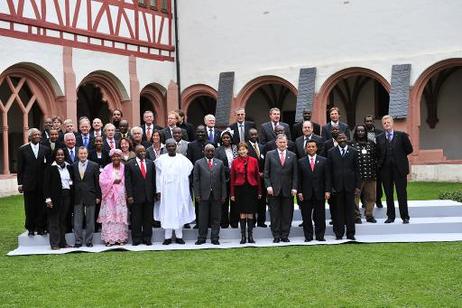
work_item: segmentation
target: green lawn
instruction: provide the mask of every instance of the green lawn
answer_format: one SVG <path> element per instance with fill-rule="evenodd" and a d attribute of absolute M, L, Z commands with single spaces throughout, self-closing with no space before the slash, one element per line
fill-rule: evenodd
<path fill-rule="evenodd" d="M 18 234 L 22 232 L 23 216 L 22 199 L 18 197 L 0 199 L 0 305 L 17 306 L 189 306 L 352 306 L 404 306 L 451 307 L 462 306 L 462 243 L 386 244 L 355 244 L 327 246 L 188 251 L 154 252 L 112 252 L 96 254 L 74 254 L 50 256 L 6 257 L 6 253 L 16 247 Z M 411 183 L 409 189 L 410 198 L 426 196 L 437 199 L 439 189 L 447 190 L 435 184 Z M 459 190 L 460 185 L 449 188 Z"/>

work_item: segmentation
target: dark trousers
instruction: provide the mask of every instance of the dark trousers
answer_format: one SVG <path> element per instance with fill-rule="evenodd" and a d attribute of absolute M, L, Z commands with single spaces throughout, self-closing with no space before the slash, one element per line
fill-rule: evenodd
<path fill-rule="evenodd" d="M 228 182 L 227 195 L 225 201 L 221 206 L 221 221 L 220 223 L 223 228 L 227 228 L 230 225 L 235 228 L 239 227 L 238 226 L 239 218 L 239 212 L 238 212 L 236 207 L 235 202 L 231 201 L 229 197 L 230 187 L 230 182 Z"/>
<path fill-rule="evenodd" d="M 152 230 L 153 202 L 147 202 L 140 203 L 133 203 L 130 208 L 131 208 L 131 218 L 132 226 L 131 230 L 133 243 L 140 243 L 143 241 L 151 241 L 152 235 Z"/>
<path fill-rule="evenodd" d="M 37 189 L 32 191 L 24 191 L 25 222 L 25 227 L 28 231 L 32 232 L 37 231 L 45 231 L 47 228 L 47 214 L 46 207 L 42 191 L 42 189 Z"/>
<path fill-rule="evenodd" d="M 382 184 L 382 180 L 380 174 L 380 172 L 377 172 L 376 185 L 376 204 L 381 204 L 381 200 L 383 195 Z"/>
<path fill-rule="evenodd" d="M 343 191 L 341 192 L 336 192 L 336 197 L 335 204 L 336 208 L 334 214 L 335 212 L 335 219 L 333 220 L 334 226 L 334 232 L 337 237 L 343 237 L 345 233 L 345 225 L 346 227 L 346 233 L 347 237 L 355 235 L 355 230 L 354 215 L 355 209 L 354 196 L 354 192 Z"/>
<path fill-rule="evenodd" d="M 407 177 L 401 175 L 395 166 L 389 165 L 385 165 L 381 171 L 381 176 L 386 197 L 387 207 L 387 217 L 394 220 L 395 218 L 395 210 L 393 192 L 394 194 L 394 187 L 395 185 L 397 194 L 400 213 L 401 219 L 409 219 L 408 207 L 407 198 Z"/>
<path fill-rule="evenodd" d="M 211 240 L 213 241 L 219 239 L 220 223 L 222 215 L 221 210 L 222 209 L 220 200 L 215 200 L 211 197 L 207 200 L 201 200 L 199 203 L 199 212 L 201 216 L 199 218 L 199 227 L 198 240 L 206 240 L 209 223 L 210 220 L 211 230 Z"/>
<path fill-rule="evenodd" d="M 68 223 L 68 215 L 71 204 L 71 196 L 69 190 L 62 190 L 62 197 L 61 204 L 58 205 L 54 204 L 52 208 L 47 208 L 48 219 L 48 223 L 49 241 L 51 247 L 64 247 L 67 245 L 65 237 L 67 227 Z"/>
<path fill-rule="evenodd" d="M 274 238 L 281 238 L 283 239 L 288 238 L 290 231 L 293 215 L 294 210 L 293 197 L 273 196 L 268 198 L 269 208 L 270 211 L 271 227 L 272 234 Z"/>
<path fill-rule="evenodd" d="M 335 222 L 336 216 L 335 209 L 336 211 L 336 196 L 333 192 L 328 200 L 329 210 L 333 227 L 334 234 L 335 232 L 336 234 L 336 226 Z"/>
<path fill-rule="evenodd" d="M 314 197 L 309 200 L 304 200 L 301 204 L 302 213 L 304 234 L 306 239 L 313 239 L 313 220 L 315 224 L 315 232 L 316 238 L 323 238 L 325 233 L 326 226 L 325 219 L 325 209 L 324 205 L 326 200 L 316 200 Z"/>
<path fill-rule="evenodd" d="M 262 198 L 257 200 L 257 219 L 256 217 L 257 224 L 261 225 L 265 223 L 266 219 L 266 203 L 267 197 L 266 199 L 267 194 L 266 187 L 265 189 L 263 182 L 263 178 L 261 182 L 262 184 Z"/>

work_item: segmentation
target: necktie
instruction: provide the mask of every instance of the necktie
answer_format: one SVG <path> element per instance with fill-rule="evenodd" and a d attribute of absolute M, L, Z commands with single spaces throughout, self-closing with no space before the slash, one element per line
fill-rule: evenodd
<path fill-rule="evenodd" d="M 54 142 L 50 142 L 50 147 L 53 152 L 55 148 L 55 143 Z"/>
<path fill-rule="evenodd" d="M 213 129 L 211 128 L 210 127 L 209 132 L 208 138 L 210 142 L 213 142 L 214 141 L 213 134 Z"/>
<path fill-rule="evenodd" d="M 146 136 L 148 141 L 152 140 L 151 139 L 151 128 L 149 125 L 146 130 Z"/>
<path fill-rule="evenodd" d="M 111 149 L 114 149 L 114 144 L 113 140 L 110 140 L 110 145 Z"/>
<path fill-rule="evenodd" d="M 312 171 L 314 171 L 315 163 L 314 164 L 314 159 L 312 156 L 310 159 L 310 166 Z"/>
<path fill-rule="evenodd" d="M 255 150 L 257 157 L 258 160 L 260 160 L 261 156 L 260 158 L 260 153 L 259 148 L 257 143 L 254 143 L 253 146 Z"/>
<path fill-rule="evenodd" d="M 342 148 L 341 151 L 341 156 L 343 157 L 345 154 L 345 148 Z"/>
<path fill-rule="evenodd" d="M 81 180 L 82 180 L 84 176 L 85 164 L 81 164 L 79 170 Z"/>
<path fill-rule="evenodd" d="M 245 139 L 244 136 L 245 138 L 244 133 L 244 129 L 243 124 L 240 124 L 239 127 L 240 127 L 239 130 L 240 142 L 244 142 Z"/>
<path fill-rule="evenodd" d="M 209 159 L 208 162 L 209 169 L 212 170 L 213 168 L 213 166 L 212 159 Z"/>
<path fill-rule="evenodd" d="M 309 140 L 308 136 L 307 138 L 306 136 L 304 139 L 304 145 L 303 147 L 305 150 L 306 146 L 306 145 Z"/>
<path fill-rule="evenodd" d="M 141 173 L 144 179 L 145 177 L 146 179 L 146 172 L 145 165 L 143 160 L 140 160 L 140 167 Z"/>
<path fill-rule="evenodd" d="M 390 143 L 392 140 L 392 133 L 391 132 L 387 132 L 387 138 Z"/>
<path fill-rule="evenodd" d="M 284 152 L 280 152 L 280 161 L 282 166 L 284 166 L 285 161 L 285 157 Z"/>
<path fill-rule="evenodd" d="M 84 136 L 84 142 L 83 142 L 85 147 L 87 147 L 88 143 L 88 137 L 86 136 Z"/>
<path fill-rule="evenodd" d="M 74 155 L 74 151 L 72 148 L 70 151 L 70 157 L 72 162 L 74 162 L 75 156 Z"/>

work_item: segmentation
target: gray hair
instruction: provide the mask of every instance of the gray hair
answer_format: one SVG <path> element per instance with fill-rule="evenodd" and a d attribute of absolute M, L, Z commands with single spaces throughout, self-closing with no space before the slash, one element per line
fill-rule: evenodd
<path fill-rule="evenodd" d="M 75 141 L 75 137 L 74 133 L 70 132 L 65 134 L 64 135 L 64 141 L 66 141 L 73 138 Z"/>
<path fill-rule="evenodd" d="M 276 140 L 278 140 L 283 139 L 287 141 L 287 136 L 284 134 L 279 134 L 276 136 Z"/>
<path fill-rule="evenodd" d="M 105 133 L 107 129 L 112 128 L 115 130 L 115 126 L 111 123 L 107 123 L 104 127 L 103 130 Z"/>
<path fill-rule="evenodd" d="M 143 131 L 141 127 L 137 126 L 135 126 L 131 128 L 130 132 L 132 135 L 136 132 L 134 131 L 139 131 L 141 134 L 142 132 Z"/>
<path fill-rule="evenodd" d="M 28 130 L 28 136 L 29 140 L 33 137 L 31 136 L 37 132 L 41 133 L 39 129 L 35 128 L 32 128 Z"/>
<path fill-rule="evenodd" d="M 215 118 L 216 117 L 212 114 L 208 114 L 204 116 L 204 122 L 208 121 L 208 120 L 213 118 L 214 120 Z"/>
<path fill-rule="evenodd" d="M 211 149 L 215 150 L 215 146 L 212 144 L 209 143 L 204 146 L 204 151 L 210 149 Z"/>

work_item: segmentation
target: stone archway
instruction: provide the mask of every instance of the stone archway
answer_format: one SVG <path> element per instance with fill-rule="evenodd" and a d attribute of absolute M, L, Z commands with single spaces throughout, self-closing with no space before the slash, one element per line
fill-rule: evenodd
<path fill-rule="evenodd" d="M 27 133 L 30 127 L 35 127 L 41 129 L 43 118 L 51 116 L 53 110 L 57 110 L 57 103 L 62 94 L 61 89 L 56 89 L 57 82 L 47 71 L 46 75 L 43 68 L 37 69 L 38 65 L 27 63 L 21 63 L 13 66 L 4 71 L 0 76 L 0 108 L 2 132 L 1 139 L 2 146 L 1 157 L 1 166 L 2 174 L 8 174 L 16 172 L 16 149 L 21 145 L 28 142 L 28 137 Z"/>
<path fill-rule="evenodd" d="M 181 96 L 182 100 L 181 106 L 185 113 L 188 121 L 190 123 L 195 127 L 200 124 L 203 124 L 203 117 L 208 113 L 215 114 L 217 98 L 218 94 L 216 90 L 209 86 L 204 84 L 196 84 L 184 89 Z"/>
<path fill-rule="evenodd" d="M 457 110 L 452 110 L 446 113 L 446 119 L 440 118 L 438 110 L 438 106 L 441 99 L 448 101 L 440 93 L 453 75 L 460 75 L 460 69 L 462 69 L 462 58 L 451 58 L 435 63 L 423 71 L 414 83 L 411 89 L 410 96 L 409 112 L 410 116 L 407 125 L 407 129 L 413 141 L 414 146 L 413 161 L 420 163 L 428 163 L 443 162 L 448 159 L 458 162 L 462 161 L 462 153 L 458 154 L 449 149 L 449 158 L 444 154 L 444 147 L 448 150 L 447 146 L 452 144 L 457 147 L 459 138 L 451 140 L 441 137 L 451 137 L 456 135 L 445 131 L 437 132 L 433 129 L 439 129 L 443 126 L 452 125 L 459 123 L 458 119 L 453 119 L 447 118 L 448 115 L 457 115 Z M 428 144 L 428 139 L 422 144 L 422 137 L 431 138 L 436 133 L 441 138 L 440 143 L 436 142 L 432 145 Z M 422 136 L 422 132 L 423 126 L 428 126 L 427 134 Z M 460 87 L 458 84 L 454 86 L 449 85 L 452 89 L 457 91 Z M 434 130 L 430 134 L 430 130 Z"/>
<path fill-rule="evenodd" d="M 167 104 L 166 97 L 167 90 L 159 84 L 153 83 L 146 86 L 141 90 L 140 95 L 140 118 L 143 122 L 143 113 L 148 110 L 153 111 L 155 119 L 155 123 L 161 126 L 165 126 L 166 124 Z"/>
<path fill-rule="evenodd" d="M 329 98 L 332 98 L 332 93 L 336 93 L 339 97 L 343 97 L 342 101 L 344 101 L 344 109 L 346 114 L 350 113 L 350 118 L 353 118 L 349 122 L 354 125 L 356 120 L 356 104 L 360 93 L 371 79 L 374 80 L 373 87 L 382 87 L 377 91 L 380 91 L 386 96 L 384 92 L 389 93 L 391 87 L 389 82 L 380 74 L 370 69 L 359 67 L 351 67 L 337 72 L 325 80 L 315 98 L 313 108 L 313 120 L 319 123 L 326 123 L 327 117 L 326 111 L 329 105 Z M 348 110 L 348 107 L 355 108 L 352 110 Z M 385 101 L 383 97 L 380 101 Z M 373 112 L 379 114 L 382 112 Z M 354 104 L 355 106 L 348 106 Z"/>
<path fill-rule="evenodd" d="M 114 109 L 120 109 L 125 113 L 127 113 L 124 103 L 131 101 L 126 90 L 120 80 L 116 76 L 109 72 L 105 71 L 95 71 L 86 76 L 81 82 L 77 90 L 77 117 L 86 116 L 91 119 L 98 117 L 102 119 L 104 124 L 110 121 L 110 115 Z"/>
<path fill-rule="evenodd" d="M 298 92 L 297 88 L 290 82 L 278 76 L 269 75 L 267 76 L 260 76 L 250 81 L 242 88 L 237 96 L 233 105 L 233 110 L 242 107 L 246 109 L 246 117 L 250 120 L 255 121 L 258 127 L 262 123 L 268 121 L 268 111 L 273 107 L 278 107 L 281 111 L 281 120 L 292 126 L 295 118 L 296 99 Z"/>

